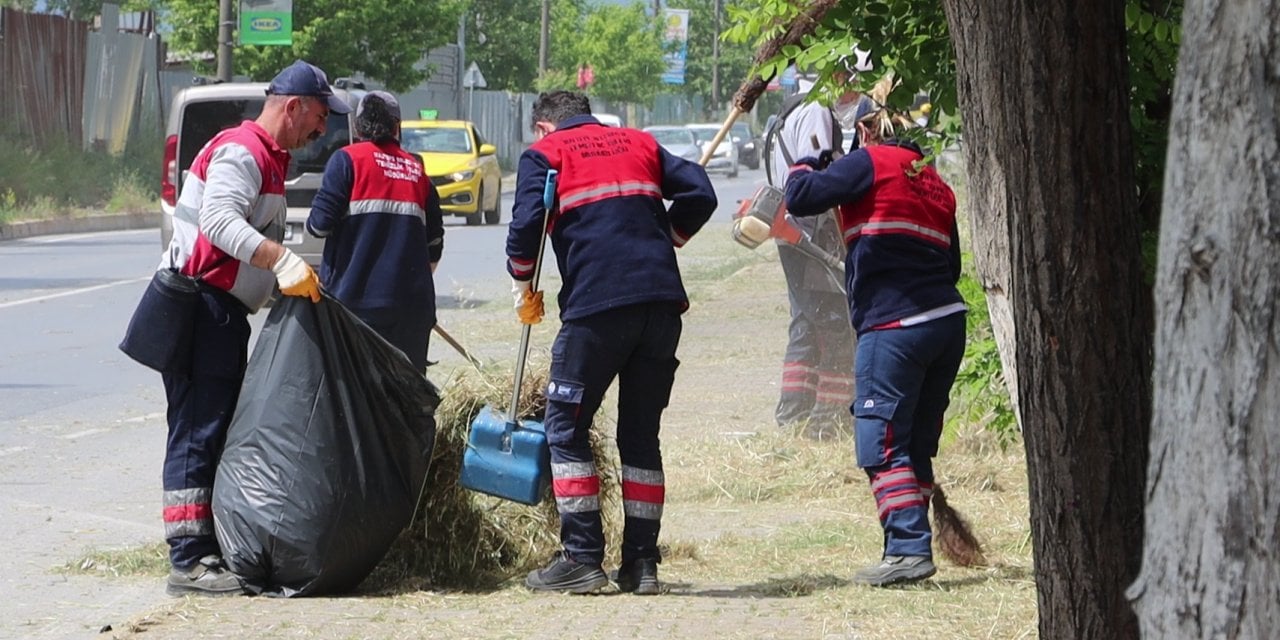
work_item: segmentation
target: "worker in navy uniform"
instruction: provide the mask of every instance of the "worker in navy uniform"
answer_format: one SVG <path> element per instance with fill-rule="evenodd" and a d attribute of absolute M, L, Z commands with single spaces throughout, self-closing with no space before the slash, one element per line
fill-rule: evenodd
<path fill-rule="evenodd" d="M 882 561 L 855 573 L 854 582 L 877 586 L 922 580 L 934 574 L 928 508 L 934 480 L 932 459 L 937 453 L 950 391 L 964 354 L 967 308 L 956 284 L 962 272 L 954 193 L 915 144 L 896 136 L 912 123 L 883 107 L 893 81 L 886 76 L 858 107 L 856 125 L 862 148 L 836 160 L 810 156 L 797 160 L 786 182 L 786 207 L 796 215 L 817 215 L 837 206 L 846 252 L 846 281 L 851 321 L 858 336 L 855 370 L 856 392 L 852 407 L 857 463 L 869 476 L 884 534 Z"/>
<path fill-rule="evenodd" d="M 668 403 L 678 363 L 676 353 L 682 327 L 681 315 L 689 306 L 674 252 L 702 227 L 718 205 L 712 186 L 702 166 L 668 154 L 645 131 L 601 125 L 591 114 L 588 98 L 580 93 L 557 91 L 540 95 L 531 112 L 537 141 L 520 157 L 514 208 L 507 241 L 508 266 L 520 321 L 531 324 L 542 318 L 541 293 L 529 290 L 545 224 L 563 281 L 558 297 L 562 325 L 553 345 L 545 424 L 551 455 L 553 489 L 560 515 L 562 548 L 546 567 L 530 572 L 525 584 L 534 590 L 587 593 L 609 584 L 602 567 L 605 545 L 600 511 L 599 476 L 589 441 L 589 429 L 609 385 L 619 379 L 617 432 L 625 521 L 617 585 L 621 591 L 647 595 L 660 593 L 656 566 L 661 560 L 658 541 L 665 487 L 659 435 L 662 414 Z M 548 211 L 543 202 L 543 189 L 550 170 L 558 171 L 554 206 Z"/>
<path fill-rule="evenodd" d="M 335 152 L 330 158 L 306 224 L 310 234 L 326 239 L 319 277 L 324 288 L 385 339 L 404 353 L 417 371 L 426 371 L 429 334 L 437 321 L 433 274 L 442 254 L 444 231 L 439 197 L 424 169 L 421 157 L 401 149 L 399 142 L 401 116 L 398 103 L 392 94 L 373 90 L 362 98 L 356 110 L 355 131 L 360 141 Z"/>

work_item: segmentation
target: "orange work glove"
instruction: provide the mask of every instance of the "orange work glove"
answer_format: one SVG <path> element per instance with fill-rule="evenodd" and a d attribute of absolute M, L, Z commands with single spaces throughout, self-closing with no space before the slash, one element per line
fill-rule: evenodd
<path fill-rule="evenodd" d="M 542 291 L 534 291 L 526 290 L 523 294 L 523 300 L 521 306 L 517 309 L 517 314 L 521 323 L 528 325 L 538 324 L 542 319 L 545 313 Z"/>
<path fill-rule="evenodd" d="M 307 297 L 315 304 L 321 300 L 319 279 L 314 270 L 292 251 L 285 249 L 280 257 L 272 267 L 272 271 L 276 276 L 281 293 L 285 295 Z"/>

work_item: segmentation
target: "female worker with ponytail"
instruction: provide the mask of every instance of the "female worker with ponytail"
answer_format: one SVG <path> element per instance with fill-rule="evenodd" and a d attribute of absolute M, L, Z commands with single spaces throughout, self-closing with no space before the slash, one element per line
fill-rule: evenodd
<path fill-rule="evenodd" d="M 786 184 L 786 206 L 795 216 L 817 215 L 837 206 L 846 254 L 845 281 L 852 325 L 858 337 L 854 371 L 856 386 L 853 413 L 857 462 L 868 474 L 884 532 L 884 548 L 881 562 L 855 573 L 854 582 L 876 586 L 922 580 L 934 574 L 928 509 L 934 481 L 932 459 L 936 454 L 950 392 L 964 352 L 966 307 L 956 286 L 961 266 L 954 194 L 915 144 L 896 135 L 912 123 L 883 107 L 893 79 L 885 77 L 859 104 L 856 128 L 862 147 L 838 159 L 803 157 L 792 166 Z"/>

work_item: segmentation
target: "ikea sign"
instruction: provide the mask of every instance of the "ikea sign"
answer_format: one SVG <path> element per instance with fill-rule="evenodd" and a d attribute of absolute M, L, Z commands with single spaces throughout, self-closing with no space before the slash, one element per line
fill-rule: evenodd
<path fill-rule="evenodd" d="M 252 45 L 269 45 L 288 46 L 292 44 L 292 0 L 241 0 L 239 39 L 241 44 Z"/>
<path fill-rule="evenodd" d="M 283 21 L 276 18 L 257 18 L 251 22 L 251 26 L 252 30 L 260 32 L 278 32 L 282 30 L 283 26 Z"/>

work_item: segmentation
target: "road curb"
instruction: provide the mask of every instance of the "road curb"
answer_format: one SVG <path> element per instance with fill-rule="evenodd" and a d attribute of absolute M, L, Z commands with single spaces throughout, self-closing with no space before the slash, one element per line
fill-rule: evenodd
<path fill-rule="evenodd" d="M 0 224 L 0 240 L 11 240 L 35 236 L 74 233 L 151 228 L 159 228 L 161 212 L 146 212 L 140 213 L 108 214 L 61 218 Z"/>

